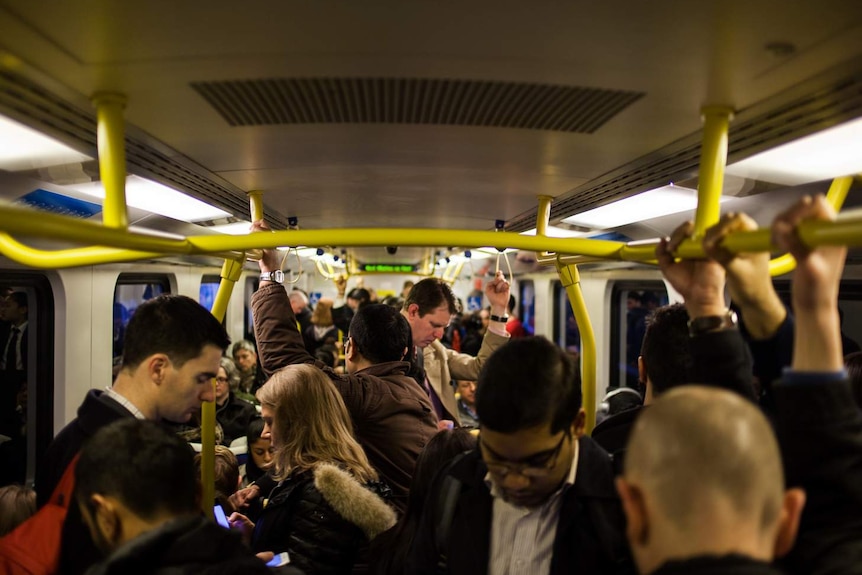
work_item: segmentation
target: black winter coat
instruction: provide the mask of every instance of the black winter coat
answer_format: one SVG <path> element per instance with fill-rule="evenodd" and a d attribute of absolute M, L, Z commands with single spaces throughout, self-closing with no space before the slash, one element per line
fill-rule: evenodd
<path fill-rule="evenodd" d="M 104 561 L 92 567 L 86 575 L 256 575 L 295 574 L 300 573 L 295 569 L 283 568 L 271 570 L 249 550 L 244 546 L 237 535 L 200 517 L 192 517 L 173 520 L 130 541 L 117 549 Z"/>
<path fill-rule="evenodd" d="M 255 552 L 270 551 L 277 553 L 288 551 L 292 564 L 310 574 L 319 575 L 347 574 L 351 572 L 361 547 L 395 523 L 396 515 L 378 495 L 360 484 L 348 473 L 331 464 L 319 464 L 312 472 L 301 472 L 285 479 L 271 493 L 264 509 L 256 524 L 252 540 L 252 547 Z"/>
<path fill-rule="evenodd" d="M 258 416 L 256 409 L 252 404 L 235 396 L 231 391 L 229 397 L 225 404 L 216 408 L 216 417 L 217 421 L 221 426 L 224 434 L 223 443 L 228 446 L 233 440 L 245 436 L 249 423 Z"/>

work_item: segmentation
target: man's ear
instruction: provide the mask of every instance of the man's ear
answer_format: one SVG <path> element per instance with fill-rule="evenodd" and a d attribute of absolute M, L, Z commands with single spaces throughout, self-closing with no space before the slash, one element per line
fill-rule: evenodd
<path fill-rule="evenodd" d="M 410 319 L 417 319 L 420 317 L 418 304 L 412 302 L 407 308 L 407 314 Z"/>
<path fill-rule="evenodd" d="M 171 364 L 170 360 L 166 354 L 160 353 L 156 353 L 146 359 L 145 363 L 150 379 L 158 385 L 160 385 L 164 379 Z"/>
<path fill-rule="evenodd" d="M 782 507 L 779 519 L 779 526 L 774 548 L 776 557 L 781 557 L 787 554 L 793 546 L 798 532 L 801 516 L 806 500 L 806 495 L 803 489 L 799 488 L 791 488 L 786 491 L 783 498 Z"/>
<path fill-rule="evenodd" d="M 572 425 L 573 438 L 577 439 L 583 436 L 586 432 L 586 416 L 585 409 L 581 408 L 578 412 Z"/>
<path fill-rule="evenodd" d="M 640 381 L 646 385 L 647 379 L 646 365 L 642 355 L 639 355 L 637 360 L 638 366 L 638 376 Z"/>
<path fill-rule="evenodd" d="M 407 347 L 405 347 L 401 356 L 402 360 L 406 360 L 408 361 L 411 359 L 407 357 L 409 352 L 409 348 Z"/>
<path fill-rule="evenodd" d="M 649 519 L 642 491 L 638 486 L 630 483 L 622 477 L 617 477 L 615 481 L 617 490 L 621 500 L 626 518 L 626 532 L 630 545 L 634 546 L 647 544 L 649 537 Z"/>
<path fill-rule="evenodd" d="M 119 512 L 116 501 L 111 498 L 98 494 L 92 494 L 91 499 L 92 507 L 94 511 L 93 523 L 94 527 L 98 530 L 103 540 L 113 547 L 117 546 L 121 540 L 122 528 Z"/>

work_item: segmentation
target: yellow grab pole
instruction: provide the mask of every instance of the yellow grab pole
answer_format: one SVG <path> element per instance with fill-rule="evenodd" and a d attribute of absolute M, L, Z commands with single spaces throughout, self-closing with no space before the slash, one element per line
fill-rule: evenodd
<path fill-rule="evenodd" d="M 126 103 L 126 97 L 120 94 L 103 92 L 93 95 L 92 100 L 97 109 L 99 163 L 101 180 L 105 190 L 105 199 L 103 205 L 103 222 L 106 227 L 124 229 L 128 228 L 128 220 L 125 193 L 126 169 L 123 110 Z"/>
<path fill-rule="evenodd" d="M 590 434 L 595 425 L 596 413 L 596 343 L 592 326 L 581 289 L 578 269 L 576 265 L 565 265 L 558 263 L 556 267 L 562 284 L 566 291 L 571 304 L 581 337 L 581 352 L 580 359 L 581 369 L 582 403 L 586 413 L 586 432 Z M 536 233 L 536 237 L 542 237 L 546 235 L 549 221 L 552 198 L 548 196 L 539 196 L 538 201 Z"/>
<path fill-rule="evenodd" d="M 136 261 L 161 257 L 163 254 L 156 252 L 135 251 L 99 246 L 59 250 L 46 251 L 33 248 L 19 242 L 7 234 L 0 231 L 0 253 L 12 260 L 30 267 L 44 269 L 65 268 L 123 262 Z"/>
<path fill-rule="evenodd" d="M 262 196 L 263 192 L 259 190 L 255 190 L 247 192 L 250 204 L 250 214 L 253 222 L 264 219 L 264 208 L 262 200 Z"/>
<path fill-rule="evenodd" d="M 716 106 L 707 106 L 702 109 L 704 123 L 698 184 L 698 203 L 695 216 L 694 233 L 695 237 L 703 237 L 707 228 L 718 222 L 720 215 L 719 201 L 723 185 L 724 173 L 727 155 L 729 122 L 734 112 L 730 107 Z"/>
<path fill-rule="evenodd" d="M 559 264 L 557 268 L 561 282 L 567 293 L 581 337 L 581 353 L 580 357 L 582 390 L 582 403 L 586 413 L 586 431 L 589 435 L 595 426 L 596 418 L 596 371 L 597 354 L 595 337 L 581 288 L 578 269 L 576 265 L 565 265 Z"/>
<path fill-rule="evenodd" d="M 215 494 L 214 462 L 215 446 L 216 405 L 215 401 L 202 403 L 202 418 L 201 427 L 202 441 L 201 460 L 202 510 L 206 516 L 212 517 Z M 225 260 L 221 272 L 221 281 L 213 305 L 211 313 L 219 322 L 223 321 L 234 285 L 241 277 L 244 258 L 237 260 Z M 212 386 L 216 385 L 213 379 Z"/>
<path fill-rule="evenodd" d="M 853 181 L 853 176 L 847 176 L 834 179 L 827 193 L 826 198 L 836 211 L 840 211 L 847 196 Z M 772 277 L 791 272 L 795 269 L 796 262 L 792 255 L 785 254 L 771 260 L 769 266 L 769 270 Z"/>

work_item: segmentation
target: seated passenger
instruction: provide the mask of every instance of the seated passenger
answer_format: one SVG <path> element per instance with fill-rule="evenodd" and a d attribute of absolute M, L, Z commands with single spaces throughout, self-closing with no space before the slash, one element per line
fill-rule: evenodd
<path fill-rule="evenodd" d="M 202 517 L 198 507 L 192 450 L 180 439 L 154 423 L 128 418 L 100 429 L 84 446 L 75 470 L 75 499 L 88 529 L 106 558 L 88 571 L 90 575 L 120 575 L 169 573 L 186 574 L 271 573 L 264 563 L 245 547 L 237 535 Z"/>
<path fill-rule="evenodd" d="M 371 572 L 377 575 L 404 575 L 407 556 L 419 524 L 432 481 L 439 470 L 443 468 L 455 457 L 476 447 L 476 437 L 464 428 L 439 431 L 426 445 L 419 457 L 411 485 L 407 510 L 396 525 L 378 537 L 372 544 L 370 555 L 373 559 Z"/>
<path fill-rule="evenodd" d="M 250 422 L 258 416 L 254 405 L 236 396 L 235 392 L 239 388 L 240 374 L 234 362 L 230 358 L 222 357 L 220 361 L 220 365 L 216 379 L 216 420 L 222 429 L 224 438 L 220 441 L 225 445 L 230 445 L 233 440 L 243 436 Z"/>
<path fill-rule="evenodd" d="M 248 457 L 246 463 L 241 467 L 241 471 L 243 487 L 246 487 L 260 478 L 270 469 L 272 461 L 272 451 L 269 437 L 262 437 L 264 426 L 263 419 L 258 417 L 252 420 L 249 424 L 246 431 L 247 443 L 247 451 Z"/>
<path fill-rule="evenodd" d="M 524 573 L 567 574 L 571 573 L 610 574 L 633 572 L 626 544 L 622 509 L 614 491 L 613 471 L 609 455 L 584 434 L 585 414 L 581 406 L 581 386 L 575 362 L 550 341 L 539 337 L 517 338 L 498 349 L 487 361 L 478 381 L 477 411 L 482 423 L 479 448 L 458 460 L 435 479 L 408 560 L 408 574 L 437 574 L 441 554 L 446 564 L 446 573 L 508 573 L 511 566 Z M 441 506 L 451 497 L 454 506 L 451 523 L 440 526 Z M 441 532 L 446 532 L 445 540 L 437 540 Z"/>
<path fill-rule="evenodd" d="M 254 344 L 247 340 L 241 340 L 233 345 L 231 353 L 236 365 L 240 371 L 240 383 L 236 393 L 241 398 L 251 401 L 255 401 L 254 394 L 262 385 L 267 380 L 259 366 L 258 357 Z"/>
<path fill-rule="evenodd" d="M 0 488 L 0 537 L 4 536 L 12 531 L 36 512 L 36 494 L 34 490 L 18 485 L 9 485 Z"/>
<path fill-rule="evenodd" d="M 457 380 L 458 403 L 459 413 L 462 427 L 479 428 L 479 421 L 475 405 L 476 381 L 471 381 Z"/>
<path fill-rule="evenodd" d="M 241 479 L 239 465 L 236 455 L 227 447 L 216 444 L 214 452 L 214 491 L 215 503 L 221 505 L 227 516 L 236 511 L 229 499 L 239 488 Z M 200 480 L 201 474 L 201 454 L 197 453 L 194 457 L 195 475 Z"/>
<path fill-rule="evenodd" d="M 334 385 L 320 369 L 309 365 L 293 365 L 276 372 L 258 392 L 265 424 L 263 436 L 270 438 L 274 451 L 274 478 L 279 482 L 268 496 L 268 502 L 254 527 L 251 543 L 255 551 L 289 552 L 292 564 L 309 573 L 324 575 L 351 572 L 361 547 L 395 524 L 395 514 L 378 494 L 383 492 L 376 473 L 352 433 L 352 423 L 343 400 Z M 231 516 L 231 523 L 247 530 L 251 525 L 248 519 L 238 513 Z"/>

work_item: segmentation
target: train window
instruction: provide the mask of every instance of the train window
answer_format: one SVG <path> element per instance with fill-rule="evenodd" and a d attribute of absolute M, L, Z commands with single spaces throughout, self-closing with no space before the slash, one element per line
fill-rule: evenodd
<path fill-rule="evenodd" d="M 646 318 L 649 313 L 658 307 L 668 304 L 668 294 L 662 281 L 649 281 L 647 282 L 618 282 L 614 285 L 611 298 L 611 347 L 610 352 L 611 370 L 608 384 L 611 390 L 621 386 L 636 388 L 638 383 L 638 372 L 637 363 L 646 326 Z"/>
<path fill-rule="evenodd" d="M 220 285 L 220 276 L 214 275 L 204 275 L 202 278 L 199 293 L 199 303 L 209 311 L 212 311 L 214 301 Z"/>
<path fill-rule="evenodd" d="M 518 314 L 518 318 L 529 335 L 535 335 L 535 290 L 533 281 L 529 280 L 524 280 L 519 282 L 519 287 Z"/>
<path fill-rule="evenodd" d="M 859 351 L 862 344 L 862 280 L 843 280 L 840 285 L 838 297 L 839 311 L 841 315 L 841 329 L 842 341 L 845 355 L 855 351 Z M 773 281 L 777 293 L 787 307 L 791 307 L 791 279 L 781 279 Z"/>
<path fill-rule="evenodd" d="M 0 295 L 0 409 L 0 486 L 12 483 L 32 484 L 36 465 L 36 453 L 44 453 L 53 436 L 54 367 L 54 300 L 50 282 L 43 275 L 5 271 L 3 279 L 4 283 Z"/>
<path fill-rule="evenodd" d="M 554 327 L 553 325 L 554 340 L 559 346 L 575 356 L 579 356 L 580 352 L 581 342 L 578 326 L 570 303 L 566 292 L 560 281 L 554 281 Z"/>
<path fill-rule="evenodd" d="M 115 366 L 121 357 L 122 353 L 125 329 L 131 316 L 140 304 L 147 300 L 170 292 L 168 276 L 148 274 L 121 274 L 118 278 L 114 293 L 113 314 L 113 322 L 112 355 Z"/>

